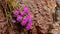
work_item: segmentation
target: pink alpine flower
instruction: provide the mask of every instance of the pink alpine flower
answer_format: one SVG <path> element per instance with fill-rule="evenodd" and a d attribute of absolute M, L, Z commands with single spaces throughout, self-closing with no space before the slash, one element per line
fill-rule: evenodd
<path fill-rule="evenodd" d="M 16 23 L 16 20 L 12 20 L 13 23 Z"/>
<path fill-rule="evenodd" d="M 32 19 L 30 15 L 31 14 L 28 14 L 29 22 L 26 28 L 26 30 L 28 30 L 32 29 Z"/>
<path fill-rule="evenodd" d="M 24 11 L 20 14 L 23 15 L 27 13 L 29 13 L 29 9 L 26 7 L 24 7 Z"/>
<path fill-rule="evenodd" d="M 32 29 L 32 25 L 30 24 L 28 24 L 26 28 L 26 30 L 28 30 Z"/>
<path fill-rule="evenodd" d="M 29 12 L 29 8 L 26 7 L 26 6 L 24 7 L 24 11 L 21 13 L 21 15 L 19 15 L 20 14 L 20 10 L 19 9 L 13 12 L 13 14 L 17 16 L 16 20 L 12 20 L 13 23 L 16 23 L 16 20 L 17 20 L 17 22 L 20 22 L 25 14 L 27 14 L 27 17 L 21 23 L 22 26 L 25 26 L 26 24 L 28 25 L 26 26 L 26 30 L 29 30 L 32 29 L 32 19 Z M 27 23 L 28 23 L 28 24 Z"/>
<path fill-rule="evenodd" d="M 28 17 L 26 17 L 21 24 L 23 27 L 28 21 Z"/>
<path fill-rule="evenodd" d="M 18 16 L 17 19 L 18 23 L 19 22 L 22 20 L 22 16 Z"/>
<path fill-rule="evenodd" d="M 20 11 L 19 9 L 13 12 L 13 14 L 17 16 L 19 15 Z"/>
<path fill-rule="evenodd" d="M 28 13 L 28 15 L 23 21 L 21 24 L 23 26 L 27 25 L 25 24 L 28 23 L 28 24 L 26 28 L 26 30 L 30 30 L 32 27 L 32 19 L 30 15 L 29 10 L 27 7 L 24 7 L 24 11 L 22 13 L 23 16 L 24 14 Z"/>

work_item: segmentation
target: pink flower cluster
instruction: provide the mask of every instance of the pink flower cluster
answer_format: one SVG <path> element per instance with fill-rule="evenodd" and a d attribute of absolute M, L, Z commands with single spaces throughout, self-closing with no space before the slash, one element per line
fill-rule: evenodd
<path fill-rule="evenodd" d="M 27 7 L 24 7 L 24 10 L 21 14 L 20 16 L 19 13 L 20 15 L 20 10 L 19 9 L 13 12 L 13 14 L 17 16 L 17 17 L 16 20 L 13 20 L 12 19 L 13 24 L 14 22 L 15 24 L 17 19 L 18 23 L 19 22 L 22 20 L 23 16 L 27 13 L 28 15 L 21 23 L 22 26 L 25 26 L 27 22 L 29 24 L 26 26 L 26 30 L 30 30 L 32 27 L 32 19 L 30 15 L 29 10 Z"/>

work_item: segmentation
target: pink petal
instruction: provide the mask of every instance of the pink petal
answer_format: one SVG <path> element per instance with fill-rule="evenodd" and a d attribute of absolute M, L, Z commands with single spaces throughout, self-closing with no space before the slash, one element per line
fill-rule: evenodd
<path fill-rule="evenodd" d="M 24 10 L 27 14 L 29 10 L 27 7 L 24 7 Z"/>
<path fill-rule="evenodd" d="M 23 27 L 28 21 L 28 19 L 27 16 L 21 24 Z"/>
<path fill-rule="evenodd" d="M 16 23 L 16 20 L 12 20 L 13 23 Z"/>
<path fill-rule="evenodd" d="M 13 12 L 13 14 L 17 16 L 18 14 L 19 16 L 20 10 L 19 9 Z"/>
<path fill-rule="evenodd" d="M 28 24 L 26 28 L 26 30 L 30 30 L 32 27 L 32 25 Z"/>
<path fill-rule="evenodd" d="M 18 16 L 17 19 L 17 21 L 21 22 L 19 21 L 22 20 L 22 16 Z"/>
<path fill-rule="evenodd" d="M 20 14 L 23 15 L 27 13 L 29 13 L 29 9 L 26 7 L 24 7 L 24 11 Z"/>

